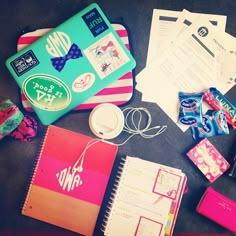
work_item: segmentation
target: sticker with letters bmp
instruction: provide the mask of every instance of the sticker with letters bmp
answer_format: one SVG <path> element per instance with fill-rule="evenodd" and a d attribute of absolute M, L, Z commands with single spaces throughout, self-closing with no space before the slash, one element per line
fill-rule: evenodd
<path fill-rule="evenodd" d="M 110 33 L 105 36 L 84 50 L 84 53 L 98 74 L 101 79 L 103 79 L 107 76 L 121 67 L 129 61 L 129 59 L 115 37 L 112 33 Z"/>
<path fill-rule="evenodd" d="M 10 63 L 12 67 L 18 76 L 20 76 L 25 73 L 39 64 L 39 62 L 32 50 L 29 50 L 20 56 L 15 59 Z"/>
<path fill-rule="evenodd" d="M 82 52 L 79 46 L 71 41 L 70 37 L 65 33 L 60 31 L 56 31 L 54 32 L 49 34 L 49 35 L 46 40 L 47 44 L 45 45 L 47 52 L 54 57 L 50 59 L 51 63 L 55 70 L 59 71 L 60 72 L 65 68 L 67 63 L 73 63 L 67 61 L 72 60 L 78 59 L 83 57 Z"/>
<path fill-rule="evenodd" d="M 108 27 L 104 20 L 101 16 L 97 9 L 95 8 L 94 8 L 84 15 L 82 17 L 84 21 L 93 35 L 95 37 L 99 35 L 108 29 Z"/>
<path fill-rule="evenodd" d="M 56 78 L 52 76 L 43 74 L 35 74 L 35 75 L 28 77 L 24 82 L 22 88 L 28 100 L 35 106 L 41 109 L 49 111 L 57 111 L 61 110 L 65 108 L 70 104 L 71 100 L 71 94 L 68 88 L 63 82 Z"/>

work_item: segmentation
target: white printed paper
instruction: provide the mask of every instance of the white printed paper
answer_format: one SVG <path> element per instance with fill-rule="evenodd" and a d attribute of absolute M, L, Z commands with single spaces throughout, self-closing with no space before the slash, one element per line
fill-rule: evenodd
<path fill-rule="evenodd" d="M 152 60 L 160 56 L 160 52 L 165 46 L 172 38 L 172 32 L 175 28 L 175 24 L 179 17 L 187 13 L 188 11 L 184 9 L 181 13 L 181 11 L 173 11 L 158 9 L 154 9 L 153 11 L 151 27 L 148 51 L 146 64 L 148 65 Z M 222 32 L 225 31 L 226 25 L 226 21 L 227 17 L 223 15 L 203 14 L 195 13 L 191 13 L 193 17 L 194 16 L 199 16 L 201 15 L 206 20 L 210 21 L 215 25 L 216 25 L 218 29 L 222 31 Z"/>
<path fill-rule="evenodd" d="M 206 20 L 201 15 L 197 20 L 183 30 L 183 22 L 175 25 L 183 32 L 175 34 L 177 35 L 176 40 L 172 40 L 158 58 L 154 60 L 142 71 L 136 76 L 137 84 L 136 89 L 143 93 L 142 101 L 147 101 L 156 102 L 162 109 L 178 126 L 183 132 L 189 127 L 178 123 L 178 111 L 179 103 L 178 94 L 180 91 L 190 93 L 195 93 L 204 92 L 210 87 L 216 87 L 224 94 L 234 85 L 229 83 L 228 83 L 226 78 L 221 77 L 226 75 L 222 71 L 223 67 L 219 64 L 222 59 L 226 60 L 231 55 L 227 51 L 228 39 L 228 34 L 214 26 L 207 20 Z"/>

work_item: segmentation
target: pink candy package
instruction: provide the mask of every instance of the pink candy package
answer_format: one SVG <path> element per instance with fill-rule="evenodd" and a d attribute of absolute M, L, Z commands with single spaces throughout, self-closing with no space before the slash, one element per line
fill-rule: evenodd
<path fill-rule="evenodd" d="M 209 140 L 205 138 L 197 144 L 197 145 L 187 152 L 187 155 L 199 169 L 206 177 L 210 182 L 213 182 L 218 178 L 227 170 L 230 168 L 230 165 L 226 160 L 219 152 L 210 142 Z"/>
<path fill-rule="evenodd" d="M 230 124 L 235 130 L 236 128 L 236 108 L 220 91 L 215 88 L 209 88 L 204 94 L 203 96 L 203 100 L 207 102 L 212 108 L 216 110 L 220 110 L 220 109 L 224 110 L 228 124 Z"/>

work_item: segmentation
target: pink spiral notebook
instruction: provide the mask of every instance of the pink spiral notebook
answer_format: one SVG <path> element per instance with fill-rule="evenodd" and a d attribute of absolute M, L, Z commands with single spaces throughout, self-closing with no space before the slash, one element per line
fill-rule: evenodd
<path fill-rule="evenodd" d="M 93 96 L 83 103 L 79 105 L 72 110 L 76 111 L 93 109 L 96 106 L 102 103 L 107 102 L 117 105 L 123 105 L 129 101 L 132 97 L 134 88 L 134 83 L 133 74 L 130 70 L 129 72 Z M 17 51 L 19 51 L 25 47 L 32 43 L 38 39 L 46 33 L 52 29 L 46 27 L 45 29 L 41 29 L 27 33 L 23 34 L 18 40 L 17 45 Z M 128 36 L 128 32 L 124 26 L 120 24 L 112 24 L 112 25 L 124 43 L 127 48 L 130 49 Z M 24 109 L 30 112 L 33 112 L 33 109 L 25 96 L 21 90 L 21 99 Z"/>
<path fill-rule="evenodd" d="M 117 152 L 118 148 L 116 145 L 68 130 L 52 125 L 48 125 L 39 154 L 35 160 L 35 164 L 32 170 L 32 176 L 27 191 L 22 210 L 23 215 L 75 232 L 79 233 L 83 235 L 92 236 L 97 220 L 105 192 Z M 66 146 L 63 144 L 70 139 Z"/>

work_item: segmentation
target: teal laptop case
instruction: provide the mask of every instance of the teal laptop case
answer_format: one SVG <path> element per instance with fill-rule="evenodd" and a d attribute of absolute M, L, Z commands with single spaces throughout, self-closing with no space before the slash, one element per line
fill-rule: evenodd
<path fill-rule="evenodd" d="M 134 59 L 98 5 L 93 3 L 36 41 L 11 57 L 6 61 L 6 65 L 10 72 L 25 95 L 41 121 L 45 125 L 49 125 L 77 106 L 85 101 L 114 81 L 118 79 L 123 75 L 134 68 L 136 64 Z"/>

